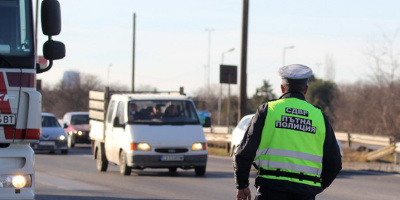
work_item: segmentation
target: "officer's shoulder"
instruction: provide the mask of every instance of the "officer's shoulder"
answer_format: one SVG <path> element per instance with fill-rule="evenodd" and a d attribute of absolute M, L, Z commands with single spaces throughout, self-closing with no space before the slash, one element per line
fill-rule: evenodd
<path fill-rule="evenodd" d="M 312 105 L 316 108 L 320 110 L 322 113 L 325 118 L 326 116 L 324 112 L 321 108 L 322 107 L 320 107 L 316 105 L 310 104 Z"/>
<path fill-rule="evenodd" d="M 273 102 L 278 100 L 280 99 L 271 99 L 273 100 L 268 100 L 268 101 L 260 105 L 259 108 L 264 108 L 268 107 L 268 103 Z"/>

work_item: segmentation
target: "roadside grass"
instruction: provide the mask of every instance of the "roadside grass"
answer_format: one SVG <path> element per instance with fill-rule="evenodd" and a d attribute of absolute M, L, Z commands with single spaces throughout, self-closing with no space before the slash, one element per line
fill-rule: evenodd
<path fill-rule="evenodd" d="M 230 154 L 227 150 L 227 149 L 212 147 L 208 147 L 208 154 L 211 155 L 226 156 L 228 156 L 229 158 Z"/>
<path fill-rule="evenodd" d="M 366 162 L 365 156 L 366 152 L 358 151 L 356 150 L 358 149 L 347 147 L 342 147 L 343 153 L 343 162 Z"/>

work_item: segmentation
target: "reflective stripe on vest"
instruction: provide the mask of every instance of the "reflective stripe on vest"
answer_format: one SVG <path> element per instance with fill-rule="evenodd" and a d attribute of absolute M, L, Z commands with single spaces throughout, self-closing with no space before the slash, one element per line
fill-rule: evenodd
<path fill-rule="evenodd" d="M 319 178 L 321 176 L 322 168 L 323 144 L 325 139 L 325 122 L 321 111 L 317 108 L 303 100 L 295 98 L 285 98 L 268 103 L 268 112 L 263 129 L 260 144 L 258 148 L 256 156 L 254 160 L 258 167 L 267 170 L 278 170 L 290 173 L 299 174 L 303 173 L 310 176 L 315 176 Z M 281 176 L 261 175 L 257 175 L 261 178 L 284 180 L 320 187 L 320 183 L 316 182 Z"/>
<path fill-rule="evenodd" d="M 294 151 L 285 150 L 279 149 L 272 149 L 268 148 L 266 149 L 261 149 L 257 151 L 256 157 L 260 157 L 262 155 L 268 155 L 279 156 L 295 158 L 303 160 L 306 160 L 322 164 L 322 156 L 313 155 L 311 154 Z M 290 169 L 296 171 L 308 173 L 320 176 L 322 171 L 320 168 L 306 166 L 297 164 L 291 163 L 280 162 L 267 160 L 257 159 L 255 162 L 257 166 L 259 166 L 271 168 L 277 168 Z"/>

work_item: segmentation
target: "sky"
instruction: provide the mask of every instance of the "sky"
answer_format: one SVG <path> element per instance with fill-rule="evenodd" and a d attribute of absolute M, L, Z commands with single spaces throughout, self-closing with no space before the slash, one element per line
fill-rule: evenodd
<path fill-rule="evenodd" d="M 55 61 L 51 70 L 38 75 L 44 85 L 52 86 L 61 81 L 64 72 L 72 70 L 97 76 L 104 84 L 116 84 L 132 88 L 133 13 L 136 17 L 135 76 L 135 90 L 146 87 L 156 88 L 160 91 L 176 91 L 183 86 L 187 95 L 196 95 L 201 89 L 206 90 L 210 84 L 210 91 L 216 91 L 219 86 L 219 67 L 221 63 L 238 66 L 238 84 L 231 86 L 231 94 L 239 94 L 242 27 L 243 0 L 75 0 L 59 0 L 62 14 L 62 33 L 52 39 L 62 41 L 66 46 L 66 55 L 64 59 Z M 392 36 L 400 27 L 400 1 L 392 0 L 340 0 L 332 1 L 310 0 L 250 0 L 249 5 L 247 67 L 247 96 L 251 97 L 255 92 L 256 88 L 262 86 L 264 80 L 269 81 L 276 94 L 280 94 L 279 86 L 281 81 L 277 71 L 284 64 L 303 64 L 311 67 L 316 78 L 329 78 L 326 74 L 328 64 L 334 65 L 334 72 L 329 75 L 337 83 L 352 83 L 365 78 L 370 73 L 365 52 L 371 42 L 385 34 Z M 46 38 L 42 34 L 39 38 L 39 53 Z M 227 95 L 227 87 L 224 83 L 223 90 Z M 233 48 L 233 52 L 226 52 Z M 290 46 L 295 48 L 284 49 Z"/>

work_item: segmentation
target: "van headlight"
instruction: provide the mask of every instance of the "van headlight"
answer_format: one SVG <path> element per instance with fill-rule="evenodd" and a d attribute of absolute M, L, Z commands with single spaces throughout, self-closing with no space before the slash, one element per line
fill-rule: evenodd
<path fill-rule="evenodd" d="M 151 146 L 147 143 L 131 143 L 130 148 L 132 150 L 138 150 L 145 151 L 149 151 L 151 150 Z"/>
<path fill-rule="evenodd" d="M 147 143 L 138 143 L 137 145 L 137 149 L 140 150 L 145 151 L 149 151 L 151 148 L 151 146 Z"/>
<path fill-rule="evenodd" d="M 207 148 L 207 147 L 206 143 L 195 143 L 192 145 L 192 149 L 193 151 L 202 150 L 206 150 Z"/>
<path fill-rule="evenodd" d="M 32 180 L 31 175 L 0 175 L 0 188 L 18 188 L 31 187 L 32 183 Z"/>
<path fill-rule="evenodd" d="M 59 140 L 65 140 L 67 138 L 63 135 L 60 135 L 59 138 Z"/>

